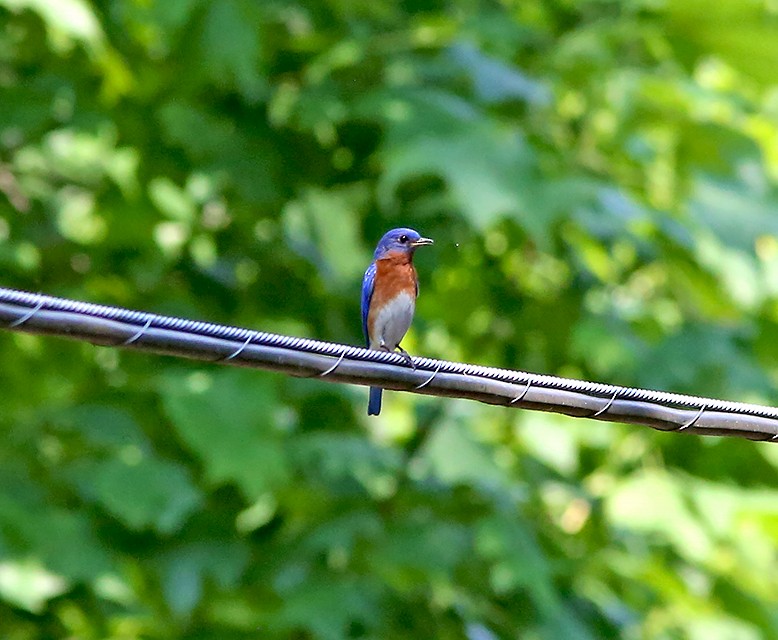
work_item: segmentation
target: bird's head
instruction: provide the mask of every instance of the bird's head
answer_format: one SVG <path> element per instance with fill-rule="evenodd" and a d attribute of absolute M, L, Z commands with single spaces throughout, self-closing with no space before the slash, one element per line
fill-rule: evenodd
<path fill-rule="evenodd" d="M 390 252 L 405 252 L 412 254 L 417 247 L 434 244 L 432 239 L 422 237 L 419 233 L 412 229 L 408 228 L 397 228 L 386 233 L 381 239 L 377 246 L 374 257 L 375 259 L 379 259 Z"/>

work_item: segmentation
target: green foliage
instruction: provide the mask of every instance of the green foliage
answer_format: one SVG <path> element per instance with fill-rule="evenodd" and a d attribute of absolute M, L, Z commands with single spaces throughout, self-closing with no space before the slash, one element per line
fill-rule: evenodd
<path fill-rule="evenodd" d="M 437 241 L 417 257 L 422 293 L 407 348 L 429 356 L 774 404 L 778 337 L 778 88 L 774 79 L 778 26 L 771 3 L 748 1 L 473 0 L 456 3 L 212 0 L 0 0 L 0 265 L 5 286 L 360 345 L 360 277 L 378 237 L 391 226 L 411 225 Z M 387 392 L 382 417 L 367 421 L 365 390 L 10 333 L 0 336 L 0 637 L 26 639 L 451 638 L 778 638 L 778 446 L 680 435 Z"/>

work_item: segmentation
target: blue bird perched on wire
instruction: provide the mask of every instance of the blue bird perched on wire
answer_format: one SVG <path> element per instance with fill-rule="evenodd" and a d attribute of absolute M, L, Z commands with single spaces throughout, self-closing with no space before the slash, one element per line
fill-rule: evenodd
<path fill-rule="evenodd" d="M 418 293 L 418 278 L 413 262 L 413 256 L 417 247 L 433 244 L 433 240 L 422 236 L 411 228 L 397 228 L 386 233 L 379 242 L 374 254 L 374 259 L 367 269 L 363 277 L 361 304 L 363 331 L 368 348 L 393 352 L 397 349 L 413 367 L 411 356 L 399 345 L 410 326 L 415 310 L 415 304 Z M 368 410 L 368 415 L 378 415 L 381 409 L 382 389 L 370 386 Z"/>

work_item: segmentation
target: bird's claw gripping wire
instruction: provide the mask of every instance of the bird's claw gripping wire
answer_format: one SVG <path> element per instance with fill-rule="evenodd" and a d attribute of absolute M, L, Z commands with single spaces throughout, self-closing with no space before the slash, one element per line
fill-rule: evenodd
<path fill-rule="evenodd" d="M 416 370 L 416 365 L 413 360 L 411 355 L 403 348 L 398 344 L 395 348 L 395 350 L 390 349 L 387 345 L 382 342 L 379 349 L 388 353 L 393 353 L 402 356 L 406 363 L 414 370 Z"/>
<path fill-rule="evenodd" d="M 396 348 L 399 353 L 413 370 L 416 370 L 416 365 L 413 360 L 411 355 L 402 347 L 398 344 Z"/>

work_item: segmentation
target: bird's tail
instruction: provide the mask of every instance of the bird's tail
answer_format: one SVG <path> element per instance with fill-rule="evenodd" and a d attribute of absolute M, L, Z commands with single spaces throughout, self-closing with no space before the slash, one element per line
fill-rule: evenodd
<path fill-rule="evenodd" d="M 382 393 L 383 389 L 378 387 L 370 387 L 369 392 L 368 415 L 377 415 L 380 413 L 382 400 Z"/>

